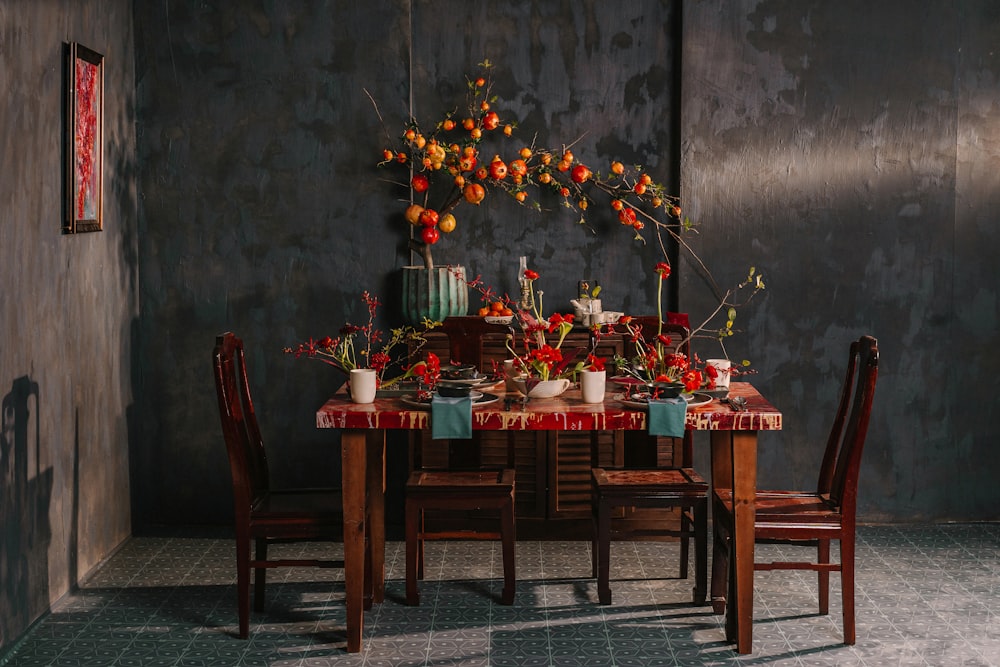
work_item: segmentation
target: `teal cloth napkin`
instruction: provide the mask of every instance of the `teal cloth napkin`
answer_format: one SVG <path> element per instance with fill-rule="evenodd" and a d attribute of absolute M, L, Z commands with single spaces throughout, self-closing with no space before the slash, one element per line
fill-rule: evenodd
<path fill-rule="evenodd" d="M 682 397 L 672 399 L 648 400 L 648 428 L 649 434 L 654 436 L 683 437 L 685 429 L 687 402 Z"/>
<path fill-rule="evenodd" d="M 472 398 L 468 396 L 464 397 L 442 397 L 435 394 L 432 399 L 431 406 L 432 420 L 432 439 L 468 439 L 472 437 L 472 425 L 471 421 L 472 409 Z"/>

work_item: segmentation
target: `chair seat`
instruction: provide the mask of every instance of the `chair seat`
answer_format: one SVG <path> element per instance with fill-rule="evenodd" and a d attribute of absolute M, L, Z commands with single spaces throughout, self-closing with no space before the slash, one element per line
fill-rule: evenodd
<path fill-rule="evenodd" d="M 708 484 L 693 468 L 652 469 L 617 469 L 593 468 L 592 473 L 593 482 L 604 496 L 623 494 L 634 496 L 641 495 L 663 497 L 686 495 L 703 495 L 707 493 Z"/>
<path fill-rule="evenodd" d="M 436 493 L 451 488 L 459 492 L 467 490 L 471 487 L 502 490 L 512 488 L 514 483 L 514 472 L 511 468 L 501 470 L 471 470 L 467 471 L 455 470 L 419 470 L 412 472 L 406 485 L 417 491 L 424 489 L 433 489 Z"/>
<path fill-rule="evenodd" d="M 832 531 L 840 530 L 843 516 L 839 508 L 827 497 L 815 493 L 786 491 L 758 491 L 755 497 L 755 533 L 758 538 L 767 538 L 788 537 L 787 533 L 799 525 L 810 531 L 825 528 Z M 732 516 L 732 491 L 720 491 L 716 494 L 726 511 L 725 517 Z"/>
<path fill-rule="evenodd" d="M 315 488 L 313 489 L 277 489 L 266 493 L 256 500 L 252 508 L 252 512 L 257 518 L 269 515 L 276 517 L 311 515 L 318 517 L 328 516 L 333 517 L 339 517 L 342 510 L 342 491 L 337 488 Z"/>

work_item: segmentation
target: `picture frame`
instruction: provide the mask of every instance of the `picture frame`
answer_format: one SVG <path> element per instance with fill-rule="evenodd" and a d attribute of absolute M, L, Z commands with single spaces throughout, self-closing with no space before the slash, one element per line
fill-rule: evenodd
<path fill-rule="evenodd" d="M 80 44 L 73 42 L 66 44 L 65 156 L 65 186 L 63 232 L 68 233 L 103 231 L 103 177 L 104 155 L 103 115 L 104 107 L 104 56 Z"/>

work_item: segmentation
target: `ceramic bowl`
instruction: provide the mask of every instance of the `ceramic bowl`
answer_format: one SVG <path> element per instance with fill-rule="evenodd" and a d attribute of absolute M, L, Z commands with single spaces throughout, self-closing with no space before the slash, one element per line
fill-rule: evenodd
<path fill-rule="evenodd" d="M 530 398 L 550 398 L 558 396 L 565 392 L 571 384 L 569 380 L 564 378 L 563 379 L 540 381 L 532 384 L 530 391 L 527 386 L 530 383 L 524 378 L 516 378 L 513 381 L 519 392 Z"/>

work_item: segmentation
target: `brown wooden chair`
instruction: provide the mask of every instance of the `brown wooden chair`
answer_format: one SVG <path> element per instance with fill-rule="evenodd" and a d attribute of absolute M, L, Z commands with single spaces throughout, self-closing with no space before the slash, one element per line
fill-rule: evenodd
<path fill-rule="evenodd" d="M 452 453 L 447 464 L 434 467 L 426 466 L 422 454 L 423 434 L 417 433 L 413 439 L 412 469 L 405 488 L 406 582 L 406 599 L 408 605 L 419 605 L 418 580 L 424 578 L 424 543 L 428 540 L 500 540 L 502 545 L 504 577 L 501 604 L 513 604 L 515 593 L 515 483 L 513 433 L 508 439 L 507 463 L 500 469 L 484 469 L 480 467 L 479 449 L 474 442 L 460 441 L 449 448 Z M 441 360 L 473 364 L 484 372 L 482 346 L 484 336 L 488 334 L 506 334 L 506 326 L 485 323 L 481 317 L 446 318 L 439 330 L 448 336 L 450 359 Z M 495 530 L 487 518 L 459 516 L 457 520 L 434 529 L 429 528 L 425 518 L 425 512 L 460 514 L 483 510 L 498 516 L 499 525 Z"/>
<path fill-rule="evenodd" d="M 232 474 L 235 519 L 239 636 L 245 640 L 249 634 L 250 570 L 255 571 L 254 594 L 255 611 L 262 611 L 264 603 L 266 569 L 287 566 L 343 567 L 343 560 L 295 559 L 268 559 L 268 544 L 277 541 L 340 541 L 343 535 L 341 490 L 332 488 L 298 489 L 271 489 L 267 459 L 249 388 L 243 341 L 232 333 L 224 333 L 217 337 L 213 355 L 214 373 L 222 427 Z M 251 557 L 251 540 L 255 542 L 255 554 Z"/>
<path fill-rule="evenodd" d="M 671 537 L 680 538 L 680 578 L 688 578 L 689 540 L 693 537 L 695 546 L 695 585 L 693 591 L 693 604 L 704 604 L 707 592 L 707 518 L 709 485 L 692 466 L 693 446 L 691 431 L 687 431 L 679 444 L 681 458 L 661 467 L 619 468 L 594 467 L 592 471 L 592 576 L 597 579 L 599 602 L 611 605 L 610 572 L 610 543 L 612 539 L 662 538 Z M 612 515 L 618 508 L 658 508 L 679 510 L 679 527 L 675 528 L 662 521 L 656 526 L 630 526 L 622 519 L 616 528 Z M 669 336 L 680 351 L 690 356 L 689 329 L 685 326 L 668 322 L 663 324 L 662 331 Z M 643 339 L 654 339 L 658 328 L 658 317 L 643 317 L 635 319 L 642 325 Z"/>
<path fill-rule="evenodd" d="M 815 491 L 757 491 L 755 495 L 755 540 L 817 547 L 817 562 L 755 562 L 754 570 L 812 570 L 818 572 L 820 614 L 829 614 L 829 572 L 841 572 L 841 581 L 845 645 L 855 644 L 855 545 L 857 492 L 860 463 L 867 433 L 878 370 L 878 351 L 876 338 L 863 336 L 850 344 L 850 354 L 839 403 L 824 454 Z M 714 521 L 718 522 L 713 552 L 713 598 L 724 591 L 729 568 L 729 548 L 733 522 L 732 493 L 717 490 L 713 502 Z M 840 563 L 831 563 L 830 551 L 831 539 L 840 541 Z"/>

